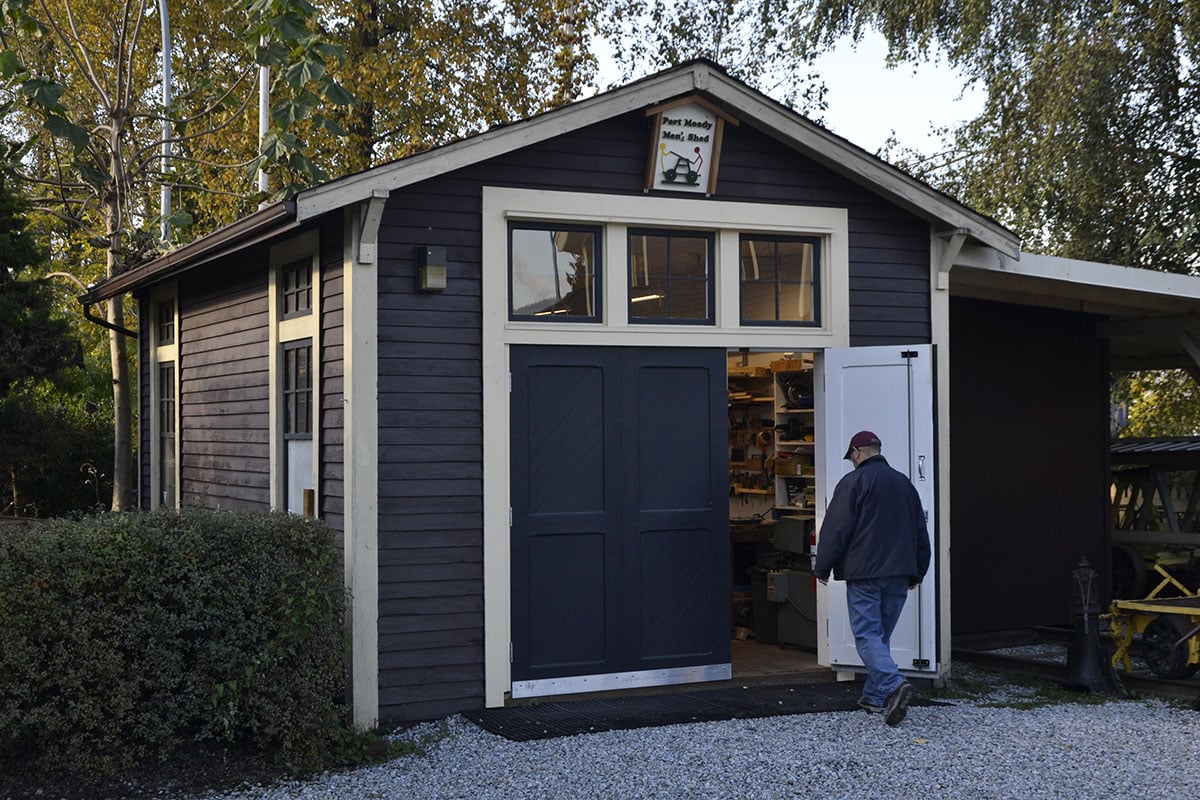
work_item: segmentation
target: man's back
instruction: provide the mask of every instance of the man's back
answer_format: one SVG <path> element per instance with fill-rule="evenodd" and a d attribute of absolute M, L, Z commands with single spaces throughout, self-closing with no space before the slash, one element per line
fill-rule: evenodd
<path fill-rule="evenodd" d="M 923 577 L 928 567 L 930 555 L 927 527 L 919 496 L 906 475 L 890 467 L 882 455 L 874 455 L 860 463 L 853 472 L 843 477 L 836 488 L 822 524 L 816 568 L 817 577 L 831 574 L 847 581 L 904 575 L 914 584 Z"/>

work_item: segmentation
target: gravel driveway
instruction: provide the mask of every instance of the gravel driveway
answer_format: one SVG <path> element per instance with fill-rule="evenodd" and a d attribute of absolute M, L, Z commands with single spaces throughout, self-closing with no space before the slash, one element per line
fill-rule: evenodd
<path fill-rule="evenodd" d="M 272 787 L 251 787 L 211 798 L 247 800 L 394 798 L 398 800 L 438 800 L 445 798 L 516 800 L 670 800 L 783 798 L 1187 798 L 1200 795 L 1200 713 L 1159 701 L 1137 700 L 1043 705 L 1028 696 L 1040 690 L 993 681 L 968 699 L 942 699 L 951 705 L 912 708 L 902 725 L 889 729 L 879 717 L 862 712 L 836 712 L 649 728 L 518 743 L 487 733 L 459 716 L 404 732 L 407 739 L 434 738 L 423 756 L 408 756 L 380 765 Z"/>

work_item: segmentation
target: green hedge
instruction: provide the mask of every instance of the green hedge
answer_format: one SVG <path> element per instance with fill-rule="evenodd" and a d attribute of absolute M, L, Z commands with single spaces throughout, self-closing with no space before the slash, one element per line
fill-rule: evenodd
<path fill-rule="evenodd" d="M 0 530 L 0 763 L 33 763 L 43 770 L 111 775 L 147 759 L 167 759 L 197 744 L 228 743 L 271 754 L 298 771 L 316 766 L 344 729 L 345 597 L 333 536 L 322 524 L 295 516 L 186 510 L 102 515 L 75 521 L 51 520 L 19 531 Z"/>

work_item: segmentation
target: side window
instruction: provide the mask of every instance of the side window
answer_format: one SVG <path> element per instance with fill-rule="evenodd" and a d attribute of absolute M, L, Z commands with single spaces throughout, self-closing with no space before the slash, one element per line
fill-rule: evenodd
<path fill-rule="evenodd" d="M 714 260 L 714 235 L 710 233 L 648 230 L 630 230 L 629 235 L 629 320 L 641 322 L 663 322 L 712 324 L 714 320 L 713 264 Z"/>
<path fill-rule="evenodd" d="M 159 477 L 159 505 L 174 508 L 176 495 L 176 409 L 175 386 L 175 362 L 159 363 L 158 374 L 158 440 L 156 469 Z"/>
<path fill-rule="evenodd" d="M 820 240 L 812 237 L 774 237 L 758 235 L 741 235 L 740 240 L 740 291 L 741 321 L 745 324 L 798 324 L 819 325 L 821 321 L 819 304 Z"/>
<path fill-rule="evenodd" d="M 293 513 L 320 515 L 320 415 L 322 342 L 320 324 L 322 318 L 320 244 L 318 232 L 309 231 L 272 247 L 270 253 L 269 306 L 271 313 L 269 373 L 270 409 L 270 495 L 272 508 Z"/>
<path fill-rule="evenodd" d="M 509 227 L 509 272 L 510 318 L 543 321 L 597 321 L 601 320 L 600 285 L 600 228 L 596 227 L 526 223 L 512 223 Z"/>
<path fill-rule="evenodd" d="M 152 508 L 164 507 L 175 508 L 179 506 L 179 408 L 178 399 L 179 381 L 178 360 L 179 352 L 178 331 L 179 319 L 175 284 L 155 288 L 149 300 L 150 319 L 146 327 L 150 333 L 150 362 L 148 366 L 149 390 L 149 436 L 145 443 L 150 469 L 150 504 Z"/>
<path fill-rule="evenodd" d="M 284 480 L 287 510 L 294 513 L 305 512 L 304 493 L 312 489 L 313 453 L 313 398 L 312 349 L 311 339 L 285 343 L 283 347 L 282 371 L 283 437 L 285 444 Z"/>
<path fill-rule="evenodd" d="M 282 317 L 288 318 L 310 314 L 312 309 L 312 263 L 310 257 L 281 266 L 281 281 Z"/>
<path fill-rule="evenodd" d="M 174 299 L 157 303 L 157 345 L 175 344 L 175 326 Z"/>

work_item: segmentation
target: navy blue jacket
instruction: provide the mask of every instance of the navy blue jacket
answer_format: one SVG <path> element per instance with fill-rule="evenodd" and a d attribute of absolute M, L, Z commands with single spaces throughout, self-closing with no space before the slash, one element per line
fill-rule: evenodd
<path fill-rule="evenodd" d="M 928 569 L 931 553 L 927 526 L 919 495 L 906 475 L 890 467 L 882 455 L 875 455 L 861 462 L 854 471 L 844 476 L 836 487 L 821 526 L 814 572 L 817 578 L 826 581 L 831 573 L 838 579 L 853 580 L 905 576 L 911 585 L 920 582 Z"/>

